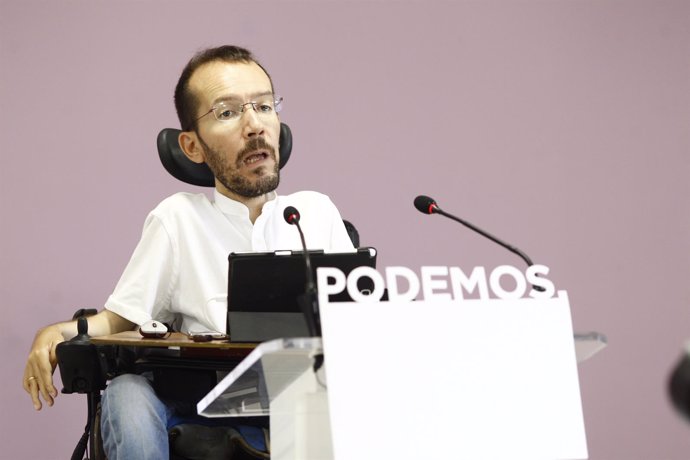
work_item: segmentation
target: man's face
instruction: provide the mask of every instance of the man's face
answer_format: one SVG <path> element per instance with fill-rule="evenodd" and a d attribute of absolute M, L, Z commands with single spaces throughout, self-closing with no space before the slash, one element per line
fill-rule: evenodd
<path fill-rule="evenodd" d="M 198 120 L 197 135 L 203 149 L 204 159 L 216 178 L 216 186 L 222 194 L 236 198 L 254 198 L 275 190 L 279 182 L 279 148 L 280 121 L 275 113 L 269 115 L 257 113 L 248 103 L 239 119 L 228 122 L 218 121 L 212 112 Z M 236 109 L 242 104 L 253 101 L 272 92 L 271 82 L 265 72 L 255 63 L 239 63 L 211 62 L 197 69 L 189 83 L 191 91 L 196 94 L 199 101 L 197 117 L 203 115 L 220 102 Z"/>

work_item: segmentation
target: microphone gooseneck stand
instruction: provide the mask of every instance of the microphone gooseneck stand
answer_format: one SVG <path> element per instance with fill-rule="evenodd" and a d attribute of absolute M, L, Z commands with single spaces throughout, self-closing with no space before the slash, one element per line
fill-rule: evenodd
<path fill-rule="evenodd" d="M 298 210 L 292 206 L 287 206 L 284 211 L 283 216 L 286 222 L 291 225 L 295 225 L 298 229 L 305 259 L 306 277 L 306 281 L 305 292 L 296 298 L 305 318 L 311 337 L 322 337 L 317 287 L 314 280 L 309 253 L 306 244 L 304 234 L 299 223 L 300 219 L 300 215 Z M 320 369 L 324 361 L 324 357 L 322 353 L 318 353 L 314 358 L 313 369 L 315 373 Z"/>
<path fill-rule="evenodd" d="M 433 198 L 419 194 L 414 200 L 414 205 L 417 210 L 424 214 L 440 214 L 465 226 L 494 242 L 520 257 L 529 266 L 535 265 L 530 258 L 521 250 L 513 246 L 508 244 L 494 236 L 470 223 L 446 212 L 441 209 Z M 534 285 L 533 289 L 542 292 L 546 289 L 544 287 Z"/>

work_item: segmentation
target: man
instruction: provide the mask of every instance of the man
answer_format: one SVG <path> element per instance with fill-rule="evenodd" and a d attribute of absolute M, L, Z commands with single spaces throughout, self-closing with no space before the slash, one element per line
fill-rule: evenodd
<path fill-rule="evenodd" d="M 353 248 L 337 209 L 326 196 L 313 192 L 303 192 L 278 197 L 274 191 L 279 183 L 279 145 L 280 121 L 277 115 L 282 99 L 275 95 L 270 77 L 247 50 L 229 45 L 199 52 L 185 67 L 175 90 L 175 104 L 183 131 L 179 137 L 180 146 L 191 161 L 208 164 L 215 177 L 214 199 L 210 200 L 203 194 L 178 193 L 163 201 L 147 218 L 141 240 L 104 310 L 88 319 L 90 336 L 99 336 L 129 330 L 152 319 L 177 324 L 182 332 L 225 331 L 227 275 L 227 254 L 234 251 L 266 251 L 301 248 L 298 232 L 283 221 L 283 208 L 291 205 L 300 210 L 309 248 L 351 252 Z M 148 378 L 138 375 L 122 375 L 110 382 L 102 400 L 102 429 L 107 458 L 168 458 L 166 423 L 175 411 L 171 405 L 157 397 Z M 57 344 L 76 335 L 76 321 L 48 325 L 37 333 L 24 371 L 23 386 L 30 395 L 36 411 L 42 408 L 41 398 L 51 407 L 57 394 L 51 377 L 56 365 L 55 350 Z"/>

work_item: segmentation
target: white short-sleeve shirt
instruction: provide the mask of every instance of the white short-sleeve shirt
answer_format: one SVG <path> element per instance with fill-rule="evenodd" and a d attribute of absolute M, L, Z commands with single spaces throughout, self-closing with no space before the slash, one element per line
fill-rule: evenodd
<path fill-rule="evenodd" d="M 211 331 L 226 332 L 228 253 L 247 251 L 258 252 L 288 249 L 301 250 L 301 244 L 298 230 L 284 221 L 283 212 L 287 206 L 295 206 L 301 214 L 300 222 L 308 248 L 337 252 L 350 252 L 354 250 L 338 210 L 327 196 L 314 192 L 300 192 L 285 196 L 276 196 L 264 205 L 260 215 L 252 225 L 246 206 L 214 191 L 214 201 L 209 200 L 205 194 L 178 193 L 164 200 L 147 217 L 141 239 L 113 293 L 105 304 L 107 309 L 139 325 L 151 319 L 167 322 L 181 319 L 181 332 Z"/>

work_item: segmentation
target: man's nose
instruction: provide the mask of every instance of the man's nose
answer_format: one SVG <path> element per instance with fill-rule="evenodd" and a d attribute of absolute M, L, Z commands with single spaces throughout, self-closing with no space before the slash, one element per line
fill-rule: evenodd
<path fill-rule="evenodd" d="M 244 111 L 241 118 L 243 125 L 243 133 L 245 137 L 250 138 L 255 136 L 264 134 L 264 125 L 261 120 L 256 111 L 252 105 L 249 105 Z"/>

